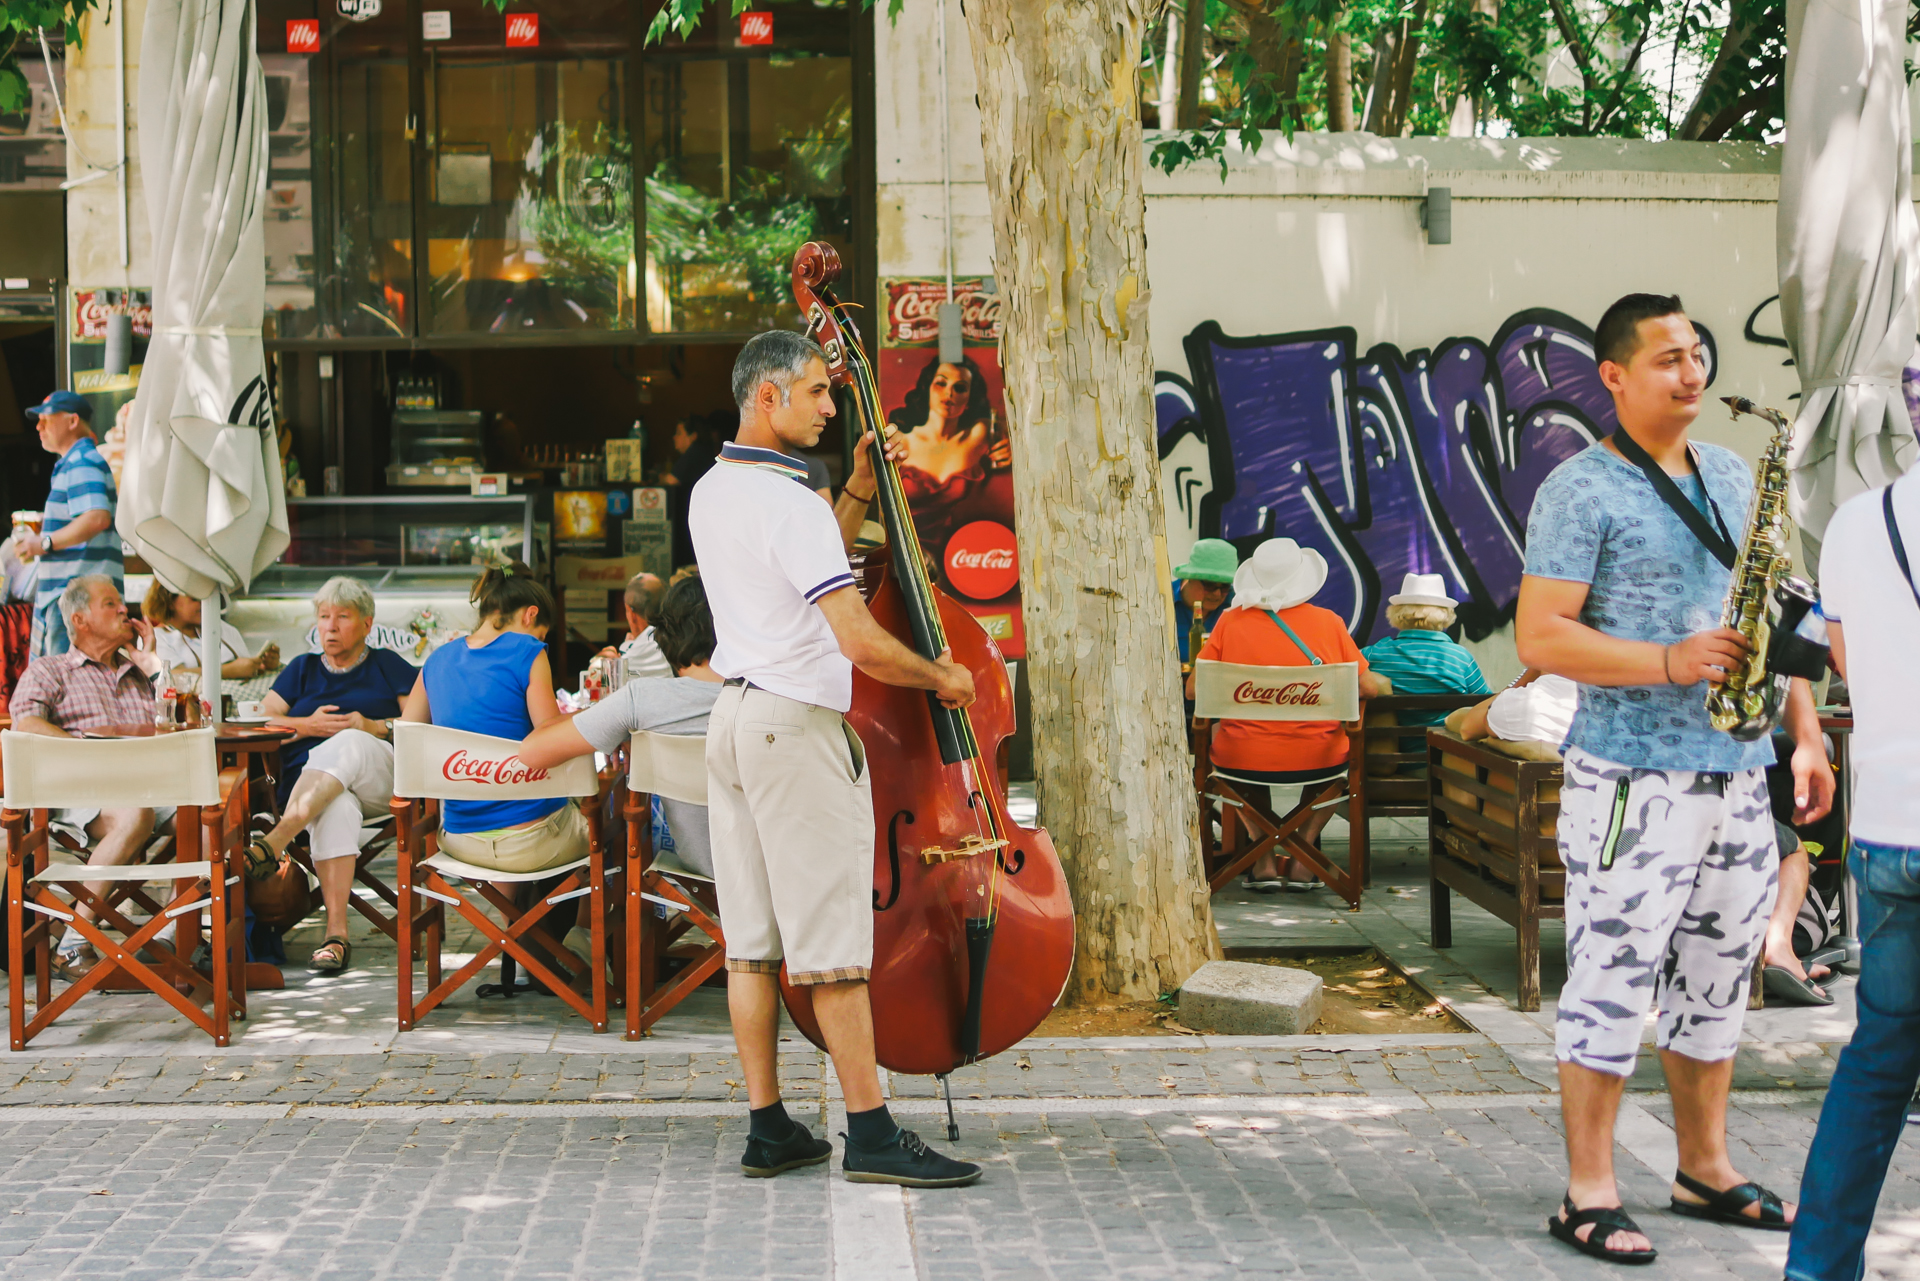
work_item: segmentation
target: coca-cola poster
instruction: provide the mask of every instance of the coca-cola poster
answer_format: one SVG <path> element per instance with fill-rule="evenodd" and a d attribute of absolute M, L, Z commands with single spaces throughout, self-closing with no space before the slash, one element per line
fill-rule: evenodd
<path fill-rule="evenodd" d="M 68 360 L 70 389 L 88 399 L 92 409 L 91 425 L 117 485 L 121 483 L 126 443 L 126 424 L 137 391 L 152 330 L 151 289 L 77 288 L 70 295 Z M 132 319 L 128 370 L 116 373 L 107 367 L 107 339 L 108 317 L 122 311 Z"/>
<path fill-rule="evenodd" d="M 887 308 L 878 359 L 881 401 L 888 422 L 904 434 L 909 453 L 900 470 L 921 542 L 933 562 L 939 587 L 974 614 L 1008 659 L 1025 657 L 1003 378 L 999 360 L 999 298 L 982 278 L 956 278 L 952 296 L 962 309 L 963 354 L 959 365 L 941 362 L 938 349 L 938 314 L 948 297 L 945 279 L 890 279 L 883 282 Z"/>

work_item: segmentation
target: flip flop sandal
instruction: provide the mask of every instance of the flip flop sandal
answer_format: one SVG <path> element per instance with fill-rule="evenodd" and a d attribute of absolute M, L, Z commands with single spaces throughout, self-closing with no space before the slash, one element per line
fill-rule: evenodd
<path fill-rule="evenodd" d="M 248 881 L 258 881 L 266 879 L 279 867 L 280 859 L 262 837 L 255 837 L 249 843 L 245 851 L 246 865 L 245 871 Z"/>
<path fill-rule="evenodd" d="M 1848 958 L 1848 952 L 1845 947 L 1830 947 L 1817 948 L 1802 959 L 1803 966 L 1824 965 L 1837 972 L 1845 966 Z"/>
<path fill-rule="evenodd" d="M 1282 878 L 1264 878 L 1256 879 L 1249 875 L 1243 878 L 1243 886 L 1250 891 L 1262 894 L 1274 894 L 1279 892 L 1285 887 L 1286 883 Z"/>
<path fill-rule="evenodd" d="M 338 936 L 327 936 L 320 948 L 316 950 L 309 962 L 308 967 L 311 972 L 328 975 L 341 973 L 349 967 L 351 962 L 351 946 L 346 938 Z M 323 954 L 337 948 L 338 960 L 336 964 L 330 956 L 323 960 Z"/>
<path fill-rule="evenodd" d="M 1550 1216 L 1547 1222 L 1548 1234 L 1585 1254 L 1604 1261 L 1628 1265 L 1647 1265 L 1657 1260 L 1658 1250 L 1652 1249 L 1627 1251 L 1608 1249 L 1606 1243 L 1616 1231 L 1645 1234 L 1621 1206 L 1577 1209 L 1569 1197 L 1562 1199 L 1567 1217 Z M 1585 1240 L 1577 1235 L 1578 1229 L 1589 1224 L 1595 1225 Z"/>
<path fill-rule="evenodd" d="M 1809 980 L 1802 979 L 1783 967 L 1766 966 L 1763 975 L 1763 987 L 1767 994 L 1793 1004 L 1807 1006 L 1830 1006 L 1835 1002 L 1832 995 L 1819 989 Z"/>
<path fill-rule="evenodd" d="M 1687 1203 L 1674 1197 L 1669 1204 L 1673 1212 L 1684 1216 L 1736 1226 L 1773 1231 L 1789 1231 L 1792 1223 L 1785 1217 L 1783 1201 L 1775 1194 L 1752 1180 L 1722 1191 L 1716 1190 L 1676 1169 L 1674 1181 L 1682 1188 L 1702 1198 L 1704 1204 Z M 1757 1218 L 1743 1214 L 1745 1208 L 1756 1203 L 1761 1207 Z"/>

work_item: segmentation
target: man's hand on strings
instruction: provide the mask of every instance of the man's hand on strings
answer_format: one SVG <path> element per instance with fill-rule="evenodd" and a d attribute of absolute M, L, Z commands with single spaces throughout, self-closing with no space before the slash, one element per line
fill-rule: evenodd
<path fill-rule="evenodd" d="M 861 437 L 854 451 L 854 464 L 852 473 L 847 482 L 859 496 L 876 494 L 876 482 L 873 472 L 870 447 L 874 439 L 873 429 L 868 429 Z M 903 433 L 888 424 L 884 429 L 887 434 L 887 458 L 896 464 L 904 462 L 908 452 Z"/>

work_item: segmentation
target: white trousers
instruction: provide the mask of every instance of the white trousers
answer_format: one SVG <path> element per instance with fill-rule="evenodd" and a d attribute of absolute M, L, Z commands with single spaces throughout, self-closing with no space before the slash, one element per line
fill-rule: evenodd
<path fill-rule="evenodd" d="M 312 859 L 316 862 L 357 856 L 360 848 L 360 834 L 368 820 L 382 820 L 390 814 L 393 784 L 393 750 L 390 744 L 362 730 L 345 730 L 311 749 L 304 770 L 330 775 L 347 789 L 308 822 Z"/>

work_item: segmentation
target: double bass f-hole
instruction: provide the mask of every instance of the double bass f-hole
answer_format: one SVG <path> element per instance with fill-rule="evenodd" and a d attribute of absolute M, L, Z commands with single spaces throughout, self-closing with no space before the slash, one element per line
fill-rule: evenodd
<path fill-rule="evenodd" d="M 903 809 L 897 812 L 889 822 L 888 833 L 889 890 L 884 902 L 878 889 L 873 891 L 874 910 L 879 913 L 890 909 L 898 899 L 901 889 L 901 883 L 898 827 L 902 820 L 909 825 L 915 824 L 915 817 L 911 812 Z"/>
<path fill-rule="evenodd" d="M 1026 861 L 1026 855 L 1024 850 L 1017 847 L 1011 847 L 1012 861 L 1008 861 L 1005 850 L 1000 851 L 996 856 L 999 860 L 1001 868 L 1010 876 L 1017 875 L 1024 868 Z"/>

